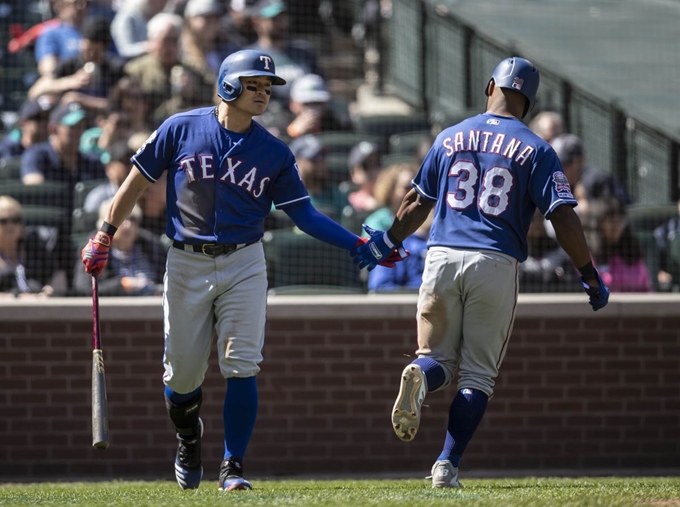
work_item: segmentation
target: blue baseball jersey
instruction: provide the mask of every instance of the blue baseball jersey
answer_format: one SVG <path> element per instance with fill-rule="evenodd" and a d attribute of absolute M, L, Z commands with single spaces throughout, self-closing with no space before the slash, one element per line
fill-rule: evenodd
<path fill-rule="evenodd" d="M 468 119 L 441 132 L 433 144 L 412 184 L 420 195 L 436 202 L 428 246 L 444 246 L 453 248 L 494 250 L 513 256 L 521 262 L 527 258 L 527 232 L 536 208 L 547 218 L 558 205 L 565 204 L 575 206 L 576 202 L 556 154 L 549 144 L 536 135 L 518 119 L 484 113 Z"/>
<path fill-rule="evenodd" d="M 144 176 L 154 183 L 167 170 L 167 222 L 166 233 L 171 239 L 191 244 L 206 243 L 246 243 L 260 239 L 264 233 L 264 220 L 272 208 L 285 209 L 310 198 L 300 177 L 294 157 L 287 145 L 273 136 L 254 120 L 247 133 L 235 133 L 224 128 L 215 117 L 215 107 L 205 107 L 171 116 L 152 134 L 131 160 Z"/>

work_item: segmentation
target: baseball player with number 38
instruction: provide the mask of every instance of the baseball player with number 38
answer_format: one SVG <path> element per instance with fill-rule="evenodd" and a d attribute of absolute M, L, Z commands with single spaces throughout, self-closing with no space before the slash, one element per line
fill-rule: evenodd
<path fill-rule="evenodd" d="M 536 208 L 553 223 L 557 239 L 582 275 L 581 281 L 594 311 L 605 307 L 610 293 L 593 266 L 580 221 L 573 208 L 577 204 L 556 154 L 550 145 L 531 132 L 521 121 L 533 106 L 539 84 L 539 72 L 529 60 L 515 57 L 505 59 L 498 64 L 486 86 L 487 108 L 485 112 L 446 129 L 437 137 L 424 161 L 389 230 L 375 235 L 355 252 L 355 263 L 370 270 L 421 225 L 434 207 L 434 214 L 417 311 L 418 357 L 403 370 L 398 395 L 392 411 L 392 427 L 401 441 L 412 441 L 419 427 L 421 407 L 426 394 L 448 386 L 458 368 L 458 391 L 450 406 L 447 432 L 443 448 L 432 468 L 432 486 L 438 488 L 459 487 L 458 468 L 462 455 L 484 414 L 512 331 L 518 292 L 518 264 L 527 258 L 527 233 Z"/>
<path fill-rule="evenodd" d="M 267 281 L 263 246 L 264 220 L 273 205 L 284 210 L 301 230 L 322 241 L 350 251 L 367 242 L 317 211 L 311 204 L 290 149 L 251 119 L 266 111 L 273 86 L 286 84 L 277 74 L 271 56 L 259 50 L 242 50 L 229 55 L 221 65 L 217 86 L 220 105 L 180 113 L 167 119 L 132 158 L 133 169 L 115 196 L 102 228 L 83 249 L 82 260 L 88 273 L 100 273 L 107 261 L 112 238 L 143 192 L 167 170 L 167 235 L 173 242 L 168 254 L 163 297 L 165 349 L 163 378 L 167 411 L 177 431 L 178 447 L 175 462 L 176 480 L 183 489 L 197 489 L 202 478 L 201 445 L 203 425 L 199 415 L 202 398 L 201 385 L 208 367 L 213 331 L 217 333 L 220 372 L 227 381 L 223 415 L 224 431 L 224 455 L 219 474 L 219 490 L 251 489 L 251 483 L 244 478 L 242 462 L 253 430 L 258 408 L 257 378 L 264 340 Z M 406 255 L 395 250 L 383 258 L 383 265 L 391 266 Z"/>

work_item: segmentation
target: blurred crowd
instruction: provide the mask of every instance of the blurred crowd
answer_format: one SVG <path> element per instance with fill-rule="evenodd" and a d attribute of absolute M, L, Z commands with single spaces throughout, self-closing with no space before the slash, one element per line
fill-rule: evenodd
<path fill-rule="evenodd" d="M 377 229 L 386 229 L 439 129 L 428 122 L 383 122 L 384 130 L 367 131 L 352 115 L 347 100 L 332 87 L 313 35 L 339 29 L 367 55 L 377 47 L 376 19 L 389 13 L 389 2 L 367 1 L 356 20 L 354 9 L 339 1 L 296 2 L 298 17 L 305 12 L 306 20 L 295 19 L 290 4 L 277 0 L 52 0 L 44 10 L 43 21 L 28 26 L 14 25 L 7 52 L 34 62 L 32 79 L 24 78 L 25 95 L 15 111 L 4 111 L 5 128 L 0 145 L 0 293 L 18 297 L 89 294 L 89 282 L 77 255 L 102 218 L 101 214 L 131 169 L 130 158 L 169 115 L 218 102 L 215 90 L 219 65 L 228 54 L 243 48 L 260 48 L 271 54 L 288 85 L 275 88 L 268 112 L 256 120 L 290 146 L 314 206 L 359 234 L 363 223 Z M 576 208 L 587 230 L 595 264 L 613 292 L 679 291 L 678 245 L 675 237 L 680 227 L 677 215 L 640 234 L 628 212 L 634 206 L 623 185 L 612 176 L 588 164 L 582 139 L 564 131 L 562 118 L 556 112 L 535 113 L 529 127 L 554 147 L 580 205 Z M 168 239 L 165 235 L 165 183 L 162 179 L 151 187 L 115 237 L 110 261 L 100 283 L 101 295 L 160 295 Z M 555 240 L 550 222 L 537 215 L 530 228 L 529 258 L 520 268 L 521 290 L 528 292 L 560 292 L 581 291 L 577 273 Z M 394 269 L 378 267 L 364 279 L 351 264 L 329 284 L 376 292 L 417 291 L 423 268 L 429 221 L 406 241 L 411 257 Z M 271 256 L 277 255 L 276 238 L 296 233 L 286 216 L 274 209 L 266 224 Z M 310 268 L 269 258 L 271 286 L 276 286 L 277 272 Z"/>

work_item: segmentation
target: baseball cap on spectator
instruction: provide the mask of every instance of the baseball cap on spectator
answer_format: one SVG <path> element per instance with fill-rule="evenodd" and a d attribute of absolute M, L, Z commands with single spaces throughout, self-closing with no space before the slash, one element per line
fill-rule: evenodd
<path fill-rule="evenodd" d="M 41 115 L 46 118 L 55 105 L 53 101 L 48 96 L 40 96 L 35 99 L 27 99 L 22 105 L 19 111 L 18 116 L 20 120 L 31 120 L 39 118 Z"/>
<path fill-rule="evenodd" d="M 61 104 L 52 110 L 50 117 L 50 123 L 63 125 L 71 127 L 75 126 L 86 117 L 86 113 L 79 103 L 74 102 L 67 104 Z"/>
<path fill-rule="evenodd" d="M 278 0 L 261 0 L 255 4 L 252 10 L 252 14 L 263 18 L 272 18 L 286 11 L 287 7 L 285 2 Z"/>
<path fill-rule="evenodd" d="M 112 39 L 109 21 L 105 18 L 100 16 L 95 16 L 85 19 L 81 28 L 81 32 L 83 39 L 103 43 L 107 48 L 112 44 Z"/>
<path fill-rule="evenodd" d="M 366 141 L 362 141 L 353 147 L 348 157 L 348 165 L 350 169 L 364 164 L 367 159 L 372 155 L 379 152 L 379 147 L 374 143 Z"/>
<path fill-rule="evenodd" d="M 185 18 L 200 16 L 220 15 L 222 12 L 221 4 L 216 0 L 189 0 L 185 7 L 184 14 Z"/>
<path fill-rule="evenodd" d="M 326 87 L 324 79 L 320 76 L 315 74 L 307 74 L 300 77 L 293 82 L 290 92 L 290 99 L 296 102 L 303 103 L 315 103 L 328 102 L 331 97 Z"/>
<path fill-rule="evenodd" d="M 551 143 L 551 145 L 555 151 L 562 165 L 568 165 L 578 158 L 584 155 L 583 143 L 579 137 L 573 134 L 564 134 L 555 138 Z"/>
<path fill-rule="evenodd" d="M 319 140 L 313 135 L 304 135 L 294 140 L 290 145 L 291 150 L 296 159 L 301 159 L 312 160 L 323 154 L 323 146 Z"/>

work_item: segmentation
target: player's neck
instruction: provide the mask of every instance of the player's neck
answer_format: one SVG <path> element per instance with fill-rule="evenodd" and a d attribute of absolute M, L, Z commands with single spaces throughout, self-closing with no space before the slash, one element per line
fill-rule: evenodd
<path fill-rule="evenodd" d="M 486 111 L 487 114 L 492 114 L 498 116 L 517 118 L 517 116 L 503 107 L 489 107 Z"/>
<path fill-rule="evenodd" d="M 234 108 L 230 108 L 223 103 L 217 107 L 217 118 L 220 124 L 225 128 L 230 131 L 238 133 L 243 133 L 247 132 L 251 125 L 252 121 L 252 115 L 246 113 Z"/>

